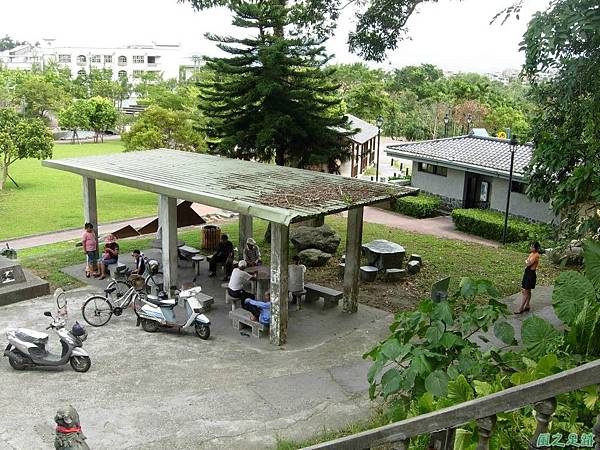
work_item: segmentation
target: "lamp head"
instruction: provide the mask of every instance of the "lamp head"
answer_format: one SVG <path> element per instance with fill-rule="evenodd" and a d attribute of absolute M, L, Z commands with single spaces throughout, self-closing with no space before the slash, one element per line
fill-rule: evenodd
<path fill-rule="evenodd" d="M 377 117 L 376 122 L 377 127 L 380 128 L 382 127 L 384 119 L 381 115 Z"/>
<path fill-rule="evenodd" d="M 470 124 L 472 121 L 472 114 L 468 114 L 467 118 L 467 122 Z"/>
<path fill-rule="evenodd" d="M 449 121 L 449 117 L 448 113 L 446 113 L 444 119 L 444 124 L 447 125 L 448 125 Z"/>
<path fill-rule="evenodd" d="M 517 136 L 515 135 L 513 135 L 510 140 L 510 143 L 509 143 L 512 147 L 516 147 L 518 144 Z"/>

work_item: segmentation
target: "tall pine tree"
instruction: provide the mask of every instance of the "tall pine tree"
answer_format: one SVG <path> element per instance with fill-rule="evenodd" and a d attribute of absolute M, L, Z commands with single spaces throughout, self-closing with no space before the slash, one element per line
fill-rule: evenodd
<path fill-rule="evenodd" d="M 221 58 L 207 58 L 207 68 L 215 72 L 211 80 L 200 84 L 203 111 L 208 120 L 207 135 L 217 143 L 217 151 L 227 156 L 269 162 L 274 160 L 279 165 L 302 167 L 315 164 L 331 164 L 335 159 L 345 160 L 348 155 L 348 149 L 344 142 L 348 126 L 337 93 L 338 86 L 332 82 L 331 69 L 323 68 L 329 59 L 321 43 L 298 36 L 287 38 L 283 33 L 288 15 L 285 7 L 275 1 L 266 0 L 255 3 L 239 3 L 232 7 L 235 13 L 233 24 L 239 27 L 256 30 L 255 37 L 245 38 L 223 37 L 207 35 L 220 49 L 232 56 Z"/>

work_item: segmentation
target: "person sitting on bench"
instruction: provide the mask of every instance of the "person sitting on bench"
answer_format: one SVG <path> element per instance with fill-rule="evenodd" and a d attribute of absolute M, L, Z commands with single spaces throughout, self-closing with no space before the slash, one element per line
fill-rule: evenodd
<path fill-rule="evenodd" d="M 247 309 L 243 302 L 244 299 L 249 298 L 253 299 L 255 298 L 254 294 L 246 292 L 243 288 L 245 284 L 249 281 L 254 278 L 254 276 L 244 271 L 247 266 L 244 260 L 238 262 L 238 267 L 234 268 L 232 273 L 228 285 L 228 293 L 231 297 L 242 300 L 242 308 Z"/>
<path fill-rule="evenodd" d="M 266 291 L 264 302 L 259 301 L 248 298 L 244 299 L 244 303 L 246 307 L 253 307 L 253 310 L 249 310 L 254 316 L 254 321 L 257 321 L 258 316 L 258 322 L 266 326 L 270 325 L 271 310 L 270 309 L 271 305 L 270 300 L 270 293 Z"/>
<path fill-rule="evenodd" d="M 292 264 L 288 266 L 288 291 L 293 294 L 293 293 L 304 292 L 304 278 L 306 271 L 306 266 L 300 263 L 300 259 L 298 255 L 294 255 L 292 258 Z M 292 304 L 296 304 L 297 300 L 296 296 L 292 296 Z"/>
<path fill-rule="evenodd" d="M 215 277 L 216 275 L 217 264 L 222 262 L 225 266 L 225 275 L 224 282 L 228 279 L 231 274 L 234 255 L 234 251 L 233 244 L 228 239 L 227 234 L 223 234 L 215 254 L 208 258 L 209 266 L 209 277 Z"/>
<path fill-rule="evenodd" d="M 102 259 L 100 261 L 100 273 L 101 275 L 99 279 L 102 280 L 106 278 L 108 274 L 108 265 L 117 264 L 118 260 L 119 252 L 119 246 L 114 235 L 110 234 L 105 238 L 105 243 L 103 255 Z"/>
<path fill-rule="evenodd" d="M 134 258 L 135 265 L 135 269 L 131 270 L 130 274 L 136 274 L 142 276 L 144 275 L 145 271 L 145 264 L 144 259 L 141 255 L 141 253 L 139 249 L 134 249 L 132 253 L 132 257 Z"/>
<path fill-rule="evenodd" d="M 261 256 L 260 251 L 257 245 L 256 246 L 256 241 L 252 238 L 248 238 L 245 246 L 243 252 L 243 259 L 247 264 L 248 267 L 252 267 L 257 266 L 261 264 Z"/>

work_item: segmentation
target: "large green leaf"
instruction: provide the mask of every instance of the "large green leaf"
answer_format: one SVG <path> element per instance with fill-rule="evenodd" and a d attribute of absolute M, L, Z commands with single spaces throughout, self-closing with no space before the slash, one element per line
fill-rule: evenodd
<path fill-rule="evenodd" d="M 401 374 L 396 368 L 392 368 L 385 372 L 381 379 L 382 391 L 384 398 L 386 398 L 390 395 L 396 393 L 401 387 Z"/>
<path fill-rule="evenodd" d="M 585 267 L 585 274 L 587 278 L 593 285 L 596 291 L 600 293 L 600 243 L 596 241 L 588 240 L 583 243 Z"/>
<path fill-rule="evenodd" d="M 464 376 L 465 375 L 460 375 L 455 380 L 448 382 L 448 398 L 454 401 L 454 403 L 461 403 L 473 399 L 474 396 L 472 388 Z"/>
<path fill-rule="evenodd" d="M 378 374 L 380 373 L 383 368 L 384 364 L 384 362 L 380 360 L 379 360 L 372 364 L 368 371 L 367 378 L 369 383 L 373 383 Z"/>
<path fill-rule="evenodd" d="M 594 287 L 590 281 L 583 275 L 574 271 L 564 271 L 559 276 L 555 283 L 552 299 L 554 310 L 558 318 L 568 325 L 572 326 L 578 314 L 582 309 L 586 299 L 596 299 Z"/>
<path fill-rule="evenodd" d="M 560 337 L 559 333 L 548 321 L 536 316 L 531 316 L 523 322 L 521 332 L 523 344 L 524 344 L 532 357 L 538 358 L 551 351 L 553 351 L 556 344 Z"/>
<path fill-rule="evenodd" d="M 494 335 L 499 339 L 506 345 L 513 345 L 515 338 L 515 331 L 513 326 L 507 322 L 501 321 L 497 321 L 494 326 Z"/>
<path fill-rule="evenodd" d="M 396 338 L 390 338 L 382 345 L 381 349 L 381 353 L 390 360 L 394 360 L 403 353 L 403 347 L 400 343 Z"/>
<path fill-rule="evenodd" d="M 573 350 L 577 353 L 592 355 L 598 355 L 600 350 L 600 306 L 595 299 L 587 299 L 576 318 L 573 325 L 569 331 L 567 339 Z"/>
<path fill-rule="evenodd" d="M 444 334 L 445 328 L 444 324 L 441 321 L 437 320 L 432 322 L 430 327 L 426 331 L 425 336 L 429 341 L 430 343 L 435 345 L 438 344 L 443 334 Z"/>
<path fill-rule="evenodd" d="M 442 301 L 436 305 L 432 312 L 431 316 L 433 320 L 439 320 L 448 326 L 452 325 L 453 321 L 452 309 L 448 301 Z"/>
<path fill-rule="evenodd" d="M 441 370 L 436 370 L 428 375 L 425 381 L 425 388 L 435 396 L 438 397 L 443 397 L 447 395 L 448 389 L 448 384 L 449 380 L 447 374 Z"/>

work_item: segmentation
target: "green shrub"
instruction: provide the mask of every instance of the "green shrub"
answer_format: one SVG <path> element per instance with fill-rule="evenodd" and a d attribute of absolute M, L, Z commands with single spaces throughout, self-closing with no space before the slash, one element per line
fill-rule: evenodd
<path fill-rule="evenodd" d="M 485 238 L 499 241 L 501 240 L 504 226 L 504 215 L 501 213 L 487 210 L 473 209 L 454 209 L 452 212 L 452 218 L 457 229 L 461 231 L 469 233 Z M 509 218 L 506 240 L 506 242 L 517 242 L 534 240 L 539 240 L 547 237 L 550 233 L 550 226 L 542 224 L 532 224 L 520 219 Z"/>
<path fill-rule="evenodd" d="M 423 218 L 432 217 L 436 214 L 436 210 L 441 206 L 442 201 L 437 197 L 421 194 L 420 195 L 403 197 L 396 200 L 396 210 L 401 213 L 410 216 L 418 218 Z"/>

